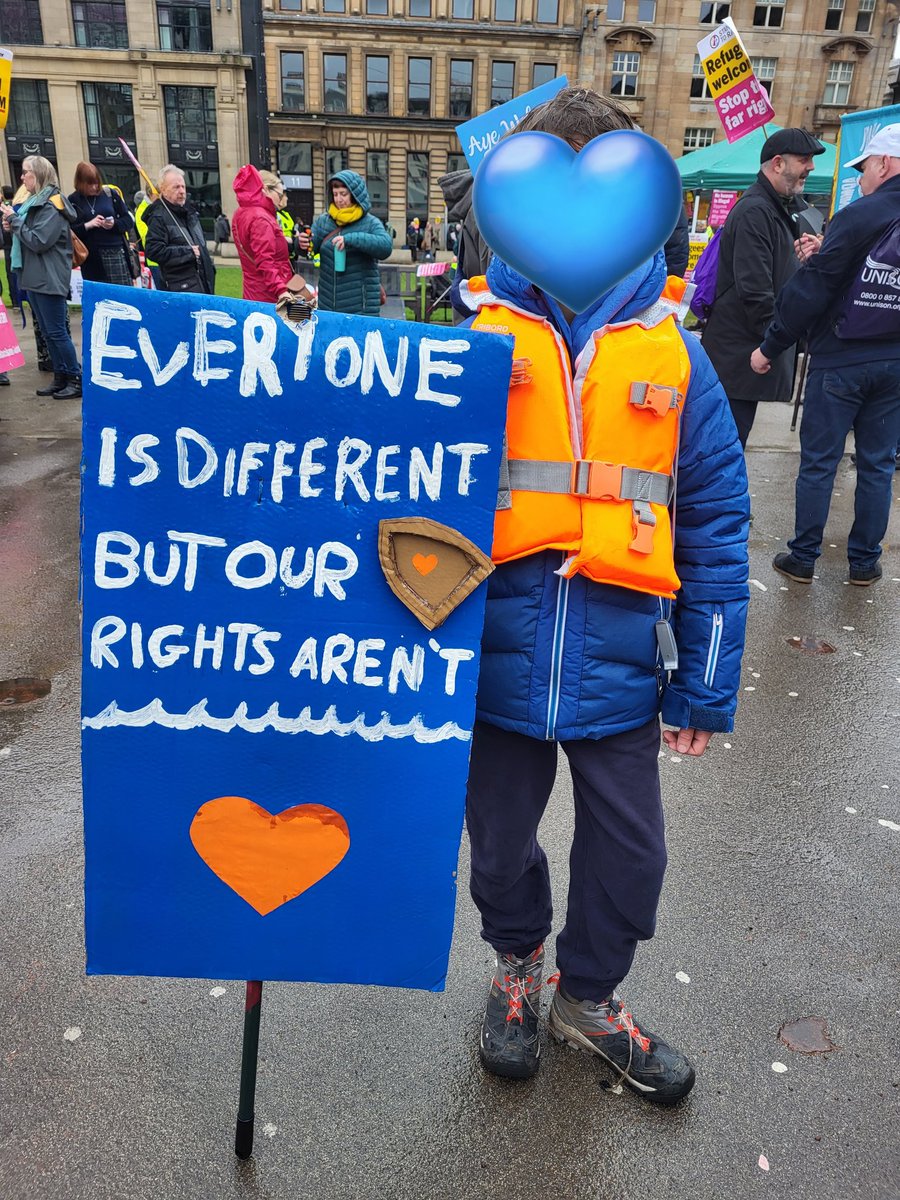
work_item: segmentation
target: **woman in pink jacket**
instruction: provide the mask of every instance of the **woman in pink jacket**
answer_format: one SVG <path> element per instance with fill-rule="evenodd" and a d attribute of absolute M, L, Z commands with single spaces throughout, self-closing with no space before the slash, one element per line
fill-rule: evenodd
<path fill-rule="evenodd" d="M 236 175 L 233 186 L 239 206 L 232 219 L 232 237 L 237 248 L 243 273 L 243 299 L 275 304 L 287 293 L 299 293 L 304 283 L 294 272 L 290 261 L 288 244 L 275 214 L 283 193 L 283 186 L 270 171 L 259 172 L 253 165 L 245 165 Z"/>

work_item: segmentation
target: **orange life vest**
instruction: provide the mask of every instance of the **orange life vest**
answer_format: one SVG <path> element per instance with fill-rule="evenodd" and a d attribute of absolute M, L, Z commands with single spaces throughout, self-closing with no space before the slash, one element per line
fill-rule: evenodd
<path fill-rule="evenodd" d="M 669 504 L 673 496 L 681 414 L 690 378 L 690 359 L 674 318 L 685 306 L 685 283 L 672 277 L 658 303 L 626 322 L 611 324 L 596 331 L 580 355 L 573 373 L 565 342 L 549 321 L 493 297 L 484 277 L 468 280 L 469 305 L 478 309 L 472 328 L 515 337 L 513 378 L 510 386 L 506 428 L 508 479 L 496 512 L 492 559 L 501 564 L 550 548 L 569 552 L 560 574 L 571 576 L 579 572 L 592 580 L 671 599 L 680 585 L 674 564 Z"/>

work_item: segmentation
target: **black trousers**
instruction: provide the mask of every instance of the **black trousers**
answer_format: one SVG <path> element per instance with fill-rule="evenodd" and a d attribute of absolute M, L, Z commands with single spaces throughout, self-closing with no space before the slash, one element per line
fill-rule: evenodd
<path fill-rule="evenodd" d="M 740 442 L 742 448 L 746 448 L 747 441 L 755 419 L 758 402 L 754 401 L 729 399 L 730 408 L 736 424 Z"/>
<path fill-rule="evenodd" d="M 559 743 L 569 762 L 574 790 L 575 813 L 566 921 L 557 938 L 556 957 L 564 989 L 576 998 L 604 1002 L 629 972 L 638 941 L 653 937 L 656 914 L 666 863 L 664 824 L 658 776 L 659 726 L 655 719 L 640 728 L 601 739 L 583 739 Z M 482 915 L 483 937 L 498 951 L 524 956 L 541 944 L 551 931 L 552 903 L 547 859 L 536 835 L 556 778 L 557 743 L 534 739 L 477 721 L 473 732 L 466 819 L 471 845 L 471 894 Z"/>

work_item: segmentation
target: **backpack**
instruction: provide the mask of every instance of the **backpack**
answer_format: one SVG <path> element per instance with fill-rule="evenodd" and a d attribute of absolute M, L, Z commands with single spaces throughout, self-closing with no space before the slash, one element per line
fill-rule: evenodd
<path fill-rule="evenodd" d="M 846 294 L 841 312 L 835 321 L 834 332 L 839 338 L 859 340 L 900 338 L 900 218 L 897 218 L 884 232 L 867 254 Z"/>
<path fill-rule="evenodd" d="M 690 310 L 701 319 L 706 320 L 709 316 L 716 298 L 716 287 L 719 259 L 721 227 L 714 234 L 700 255 L 691 277 L 691 283 L 695 289 L 690 301 Z"/>

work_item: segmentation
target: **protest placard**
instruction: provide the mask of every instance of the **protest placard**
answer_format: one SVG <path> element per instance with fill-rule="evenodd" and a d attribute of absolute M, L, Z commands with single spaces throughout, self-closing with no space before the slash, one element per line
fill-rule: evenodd
<path fill-rule="evenodd" d="M 832 211 L 838 211 L 860 196 L 859 188 L 860 174 L 855 168 L 848 168 L 844 164 L 859 156 L 872 136 L 886 126 L 900 121 L 900 104 L 841 115 L 838 143 L 832 204 Z"/>
<path fill-rule="evenodd" d="M 766 92 L 755 77 L 750 60 L 733 23 L 729 17 L 724 22 L 696 45 L 714 105 L 729 142 L 734 142 L 773 119 L 774 112 Z"/>
<path fill-rule="evenodd" d="M 13 53 L 7 49 L 0 48 L 0 130 L 5 129 L 9 115 Z"/>
<path fill-rule="evenodd" d="M 0 371 L 4 372 L 25 365 L 25 359 L 18 342 L 5 306 L 0 300 Z"/>
<path fill-rule="evenodd" d="M 473 176 L 485 156 L 500 140 L 503 136 L 514 129 L 525 115 L 538 105 L 550 99 L 568 85 L 567 76 L 559 76 L 526 93 L 475 117 L 456 127 L 456 132 Z"/>
<path fill-rule="evenodd" d="M 125 290 L 87 283 L 84 294 L 85 361 L 82 501 L 83 721 L 88 972 L 384 984 L 435 989 L 442 988 L 450 942 L 484 600 L 478 583 L 490 548 L 512 351 L 512 339 L 490 334 L 327 313 L 296 327 L 279 320 L 271 309 L 225 298 Z"/>
<path fill-rule="evenodd" d="M 719 228 L 724 224 L 729 212 L 736 202 L 739 195 L 739 191 L 713 190 L 711 198 L 708 217 L 708 224 L 714 228 Z"/>

